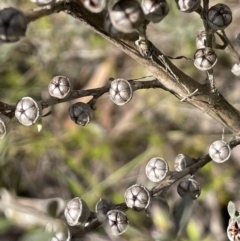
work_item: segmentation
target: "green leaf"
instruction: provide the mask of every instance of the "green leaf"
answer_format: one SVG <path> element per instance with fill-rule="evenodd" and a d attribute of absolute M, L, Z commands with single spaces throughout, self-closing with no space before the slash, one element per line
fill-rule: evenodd
<path fill-rule="evenodd" d="M 184 228 L 185 228 L 188 223 L 190 219 L 191 213 L 192 215 L 193 201 L 189 195 L 185 195 L 177 206 L 176 209 L 175 213 L 174 218 L 176 225 L 176 229 L 178 234 L 180 234 Z"/>
<path fill-rule="evenodd" d="M 229 201 L 227 208 L 229 214 L 231 218 L 235 218 L 236 216 L 236 208 L 235 204 L 231 201 Z"/>

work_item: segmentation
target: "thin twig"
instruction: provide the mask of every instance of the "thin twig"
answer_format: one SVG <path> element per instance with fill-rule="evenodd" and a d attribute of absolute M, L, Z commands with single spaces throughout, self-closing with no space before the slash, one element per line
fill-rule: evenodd
<path fill-rule="evenodd" d="M 161 192 L 165 192 L 176 182 L 188 175 L 192 175 L 198 171 L 200 169 L 207 164 L 212 160 L 208 154 L 207 154 L 202 158 L 196 159 L 196 162 L 189 167 L 185 169 L 180 172 L 176 172 L 176 171 L 172 172 L 168 179 L 161 182 L 150 190 L 151 197 Z M 82 237 L 87 233 L 92 231 L 99 227 L 102 223 L 98 220 L 93 220 L 93 222 L 88 225 L 88 226 L 84 228 L 84 231 L 81 230 L 78 237 Z M 240 145 L 240 138 L 236 138 L 232 140 L 227 144 L 230 146 L 231 150 L 232 149 L 239 145 Z M 115 209 L 123 211 L 127 211 L 129 209 L 128 208 L 125 203 L 115 204 Z"/>
<path fill-rule="evenodd" d="M 38 20 L 38 19 L 43 17 L 46 16 L 63 11 L 68 10 L 69 5 L 69 1 L 65 0 L 60 0 L 57 2 L 55 2 L 51 4 L 49 4 L 45 6 L 33 9 L 28 12 L 25 13 L 25 15 L 27 19 L 28 23 Z"/>
<path fill-rule="evenodd" d="M 93 96 L 95 100 L 91 100 L 90 103 L 95 104 L 98 98 L 109 91 L 110 85 L 110 84 L 105 85 L 105 86 L 98 88 L 83 90 L 73 90 L 70 95 L 70 96 L 64 99 L 61 99 L 53 98 L 49 100 L 43 100 L 39 101 L 42 106 L 43 109 L 48 107 L 51 106 L 65 102 L 76 99 L 88 96 Z M 167 91 L 167 89 L 156 79 L 149 81 L 135 81 L 131 80 L 131 84 L 133 91 L 139 90 L 140 89 L 159 88 L 160 88 Z"/>
<path fill-rule="evenodd" d="M 223 39 L 228 43 L 229 51 L 232 56 L 236 59 L 237 59 L 237 62 L 240 62 L 240 54 L 236 51 L 234 47 L 227 36 L 224 30 L 221 31 Z"/>

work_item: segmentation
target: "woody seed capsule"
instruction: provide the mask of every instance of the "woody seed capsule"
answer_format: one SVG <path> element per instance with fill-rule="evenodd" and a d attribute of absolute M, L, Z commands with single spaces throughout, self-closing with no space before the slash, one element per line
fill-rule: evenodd
<path fill-rule="evenodd" d="M 50 233 L 54 233 L 54 236 L 48 241 L 70 241 L 71 236 L 69 231 L 65 223 L 62 221 L 58 219 L 57 220 L 53 220 L 52 222 L 47 223 L 45 230 L 45 231 Z"/>
<path fill-rule="evenodd" d="M 85 201 L 78 197 L 76 197 L 74 198 L 68 202 L 64 212 L 64 214 L 68 224 L 71 226 L 74 226 L 87 222 L 88 219 L 90 215 L 90 211 L 87 204 L 86 205 Z"/>
<path fill-rule="evenodd" d="M 4 41 L 5 42 L 15 42 L 19 40 L 25 35 L 27 27 L 27 20 L 24 14 L 24 13 L 17 9 L 10 7 L 9 8 L 5 8 L 1 10 L 0 11 L 0 40 Z"/>
<path fill-rule="evenodd" d="M 199 32 L 196 36 L 196 48 L 198 49 L 206 47 L 207 41 L 206 34 L 205 30 L 201 30 L 203 31 L 199 31 Z M 212 46 L 213 48 L 216 44 L 216 39 L 214 35 L 213 34 L 212 42 Z"/>
<path fill-rule="evenodd" d="M 239 217 L 231 218 L 230 217 L 229 223 L 227 229 L 227 235 L 229 240 L 232 241 L 236 241 L 240 240 L 240 217 L 238 216 Z"/>
<path fill-rule="evenodd" d="M 169 12 L 169 8 L 168 3 L 164 0 L 142 0 L 141 6 L 143 10 L 145 17 L 148 21 L 150 21 L 154 23 L 158 23 L 159 22 L 165 18 Z"/>
<path fill-rule="evenodd" d="M 109 91 L 109 95 L 112 101 L 116 104 L 120 106 L 121 106 L 127 103 L 132 99 L 133 93 L 132 88 L 130 84 L 127 80 L 123 79 L 115 79 L 115 80 L 111 82 L 110 88 Z"/>
<path fill-rule="evenodd" d="M 124 195 L 126 205 L 130 208 L 136 211 L 140 211 L 143 210 L 148 207 L 149 204 L 151 199 L 150 196 L 150 194 L 147 188 L 142 185 L 136 184 L 134 185 L 133 185 L 127 189 Z"/>
<path fill-rule="evenodd" d="M 150 180 L 154 182 L 159 182 L 165 178 L 169 170 L 169 168 L 167 162 L 162 158 L 158 157 L 154 157 L 147 163 L 145 171 L 146 171 L 146 174 L 149 179 Z"/>
<path fill-rule="evenodd" d="M 105 8 L 106 4 L 106 0 L 81 0 L 82 3 L 85 8 L 94 13 L 98 13 L 102 11 Z"/>
<path fill-rule="evenodd" d="M 175 0 L 176 3 L 178 8 L 180 11 L 190 13 L 197 10 L 200 6 L 201 0 Z"/>
<path fill-rule="evenodd" d="M 107 222 L 110 228 L 111 233 L 114 235 L 120 235 L 125 232 L 128 226 L 129 221 L 126 214 L 123 212 L 119 210 L 110 210 L 112 211 L 108 211 L 106 216 L 107 218 Z"/>
<path fill-rule="evenodd" d="M 48 86 L 48 90 L 50 95 L 53 97 L 60 99 L 63 99 L 67 97 L 70 93 L 72 89 L 72 86 L 70 81 L 67 77 L 63 76 L 55 76 L 50 82 Z"/>
<path fill-rule="evenodd" d="M 144 15 L 142 10 L 141 7 L 137 1 L 133 0 L 120 0 L 122 1 L 117 1 L 113 6 L 109 13 L 111 22 L 116 29 L 124 33 L 130 33 L 134 32 L 137 28 L 139 28 L 142 23 L 143 25 L 144 19 Z"/>
<path fill-rule="evenodd" d="M 208 10 L 207 15 L 207 20 L 209 25 L 214 31 L 221 30 L 225 29 L 232 21 L 232 13 L 230 9 L 227 5 L 220 3 L 213 6 Z"/>
<path fill-rule="evenodd" d="M 194 55 L 194 64 L 199 70 L 204 71 L 211 69 L 212 69 L 217 62 L 217 56 L 215 52 L 212 48 L 208 47 L 203 48 L 197 49 L 197 50 Z"/>
<path fill-rule="evenodd" d="M 179 172 L 190 166 L 194 163 L 194 160 L 191 158 L 183 154 L 178 154 L 178 155 L 175 160 L 175 165 L 174 163 L 175 170 Z"/>
<path fill-rule="evenodd" d="M 185 197 L 183 196 L 187 195 L 193 199 L 195 199 L 199 196 L 201 192 L 200 187 L 197 182 L 197 181 L 192 178 L 188 178 L 190 179 L 185 179 L 179 183 L 177 189 L 178 193 L 181 197 Z"/>
<path fill-rule="evenodd" d="M 82 102 L 78 102 L 74 104 L 69 108 L 69 113 L 71 120 L 75 122 L 76 124 L 84 126 L 90 123 L 90 122 L 92 118 L 92 111 L 91 107 L 87 104 Z"/>
<path fill-rule="evenodd" d="M 11 120 L 10 118 L 2 114 L 0 114 L 0 139 L 3 139 L 6 135 L 8 131 L 9 127 L 9 124 Z"/>
<path fill-rule="evenodd" d="M 224 162 L 228 160 L 231 154 L 231 149 L 227 143 L 221 140 L 220 140 L 213 142 L 209 148 L 209 154 L 213 161 L 220 163 Z"/>
<path fill-rule="evenodd" d="M 33 98 L 29 97 L 24 97 L 17 103 L 15 111 L 15 116 L 19 121 L 22 124 L 26 126 L 29 126 L 35 124 L 41 117 L 42 109 L 41 104 L 34 100 Z"/>

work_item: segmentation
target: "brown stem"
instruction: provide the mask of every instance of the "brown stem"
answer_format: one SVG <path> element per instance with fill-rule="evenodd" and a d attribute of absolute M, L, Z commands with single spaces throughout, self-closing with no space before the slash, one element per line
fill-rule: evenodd
<path fill-rule="evenodd" d="M 68 10 L 68 9 L 70 2 L 67 0 L 60 0 L 57 2 L 55 2 L 51 4 L 49 4 L 45 6 L 33 9 L 25 13 L 25 15 L 27 19 L 28 23 L 35 21 L 42 17 L 50 15 L 54 13 L 57 13 L 61 11 Z"/>
<path fill-rule="evenodd" d="M 103 24 L 106 13 L 105 11 L 98 14 L 95 14 L 85 10 L 80 2 L 74 1 L 63 0 L 51 5 L 36 9 L 26 13 L 29 22 L 34 21 L 39 18 L 50 14 L 56 12 L 67 10 L 69 14 L 78 19 L 88 26 L 94 31 L 106 39 L 142 65 L 150 71 L 159 81 L 164 88 L 181 100 L 185 98 L 197 89 L 198 89 L 198 93 L 191 98 L 187 98 L 188 102 L 202 111 L 208 114 L 224 126 L 230 129 L 235 134 L 240 133 L 240 113 L 231 104 L 230 105 L 218 91 L 209 91 L 209 87 L 206 85 L 202 85 L 187 75 L 175 66 L 168 58 L 164 56 L 162 52 L 153 45 L 152 44 L 153 53 L 150 59 L 141 55 L 138 51 L 134 41 L 123 40 L 109 35 L 103 28 Z"/>
<path fill-rule="evenodd" d="M 189 167 L 185 169 L 180 172 L 175 172 L 177 171 L 172 172 L 168 179 L 161 182 L 159 184 L 152 188 L 150 192 L 151 196 L 152 196 L 160 192 L 166 192 L 172 185 L 173 184 L 189 174 L 193 174 L 195 173 L 201 168 L 211 161 L 211 157 L 207 154 L 202 158 L 200 158 L 196 160 L 196 162 Z M 81 235 L 84 235 L 89 232 L 94 230 L 100 226 L 102 224 L 98 220 L 94 220 L 92 223 L 87 226 L 84 230 L 84 232 L 81 231 Z M 240 138 L 237 138 L 232 140 L 228 143 L 231 149 L 235 148 L 236 146 L 240 145 Z M 127 211 L 129 209 L 128 208 L 125 203 L 121 203 L 116 205 L 115 208 L 116 209 L 123 211 Z"/>
<path fill-rule="evenodd" d="M 93 96 L 94 98 L 93 105 L 96 101 L 96 100 L 104 94 L 108 92 L 110 87 L 110 84 L 105 85 L 105 86 L 98 88 L 83 90 L 73 90 L 70 95 L 66 98 L 62 99 L 53 98 L 49 100 L 45 101 L 40 101 L 41 104 L 43 109 L 53 105 L 58 104 L 65 102 L 83 97 L 89 96 Z M 166 90 L 162 84 L 156 79 L 148 81 L 135 81 L 131 80 L 130 82 L 133 90 L 134 91 L 141 89 L 157 88 L 161 88 L 165 90 Z"/>

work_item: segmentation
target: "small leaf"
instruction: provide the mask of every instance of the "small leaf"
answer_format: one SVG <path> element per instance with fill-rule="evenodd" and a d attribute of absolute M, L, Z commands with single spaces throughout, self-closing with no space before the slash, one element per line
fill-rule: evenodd
<path fill-rule="evenodd" d="M 176 223 L 177 232 L 179 235 L 184 228 L 185 228 L 188 223 L 190 219 L 191 213 L 192 215 L 193 201 L 189 195 L 184 195 L 182 199 L 179 204 L 178 204 L 176 208 L 176 212 L 174 216 L 175 223 Z"/>
<path fill-rule="evenodd" d="M 227 208 L 229 214 L 231 218 L 235 218 L 236 216 L 236 208 L 235 204 L 231 201 L 229 201 Z"/>

